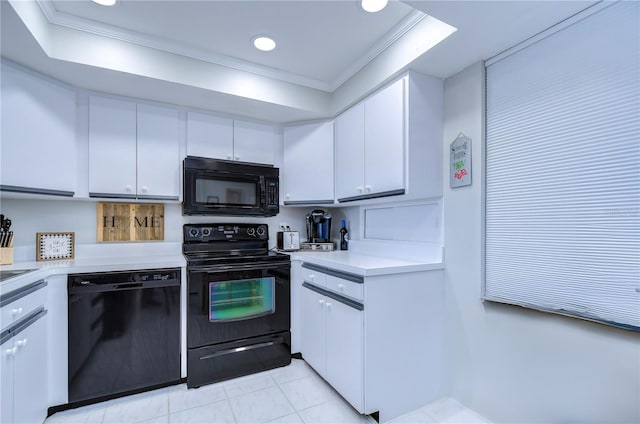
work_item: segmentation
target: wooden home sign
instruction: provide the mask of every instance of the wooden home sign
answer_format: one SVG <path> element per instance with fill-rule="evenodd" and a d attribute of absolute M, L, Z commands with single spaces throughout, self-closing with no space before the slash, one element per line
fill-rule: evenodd
<path fill-rule="evenodd" d="M 136 204 L 114 203 L 97 203 L 97 240 L 101 242 L 146 241 L 164 240 L 164 205 L 160 204 Z"/>

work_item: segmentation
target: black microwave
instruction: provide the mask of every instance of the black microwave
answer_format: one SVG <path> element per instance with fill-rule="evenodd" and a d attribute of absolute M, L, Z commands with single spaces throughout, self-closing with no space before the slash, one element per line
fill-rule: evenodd
<path fill-rule="evenodd" d="M 188 156 L 184 160 L 184 168 L 183 215 L 276 216 L 279 211 L 279 169 L 272 166 Z"/>

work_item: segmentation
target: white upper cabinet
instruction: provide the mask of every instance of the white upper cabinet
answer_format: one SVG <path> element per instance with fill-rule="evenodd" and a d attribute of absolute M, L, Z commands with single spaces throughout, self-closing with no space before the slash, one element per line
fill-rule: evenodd
<path fill-rule="evenodd" d="M 94 197 L 109 197 L 136 198 L 136 147 L 137 141 L 136 136 L 137 120 L 135 103 L 116 99 L 92 96 L 89 99 L 89 196 Z"/>
<path fill-rule="evenodd" d="M 179 126 L 179 113 L 176 109 L 140 104 L 137 107 L 137 194 L 139 199 L 163 199 L 178 200 L 180 189 L 179 185 L 180 179 Z"/>
<path fill-rule="evenodd" d="M 187 155 L 228 160 L 266 164 L 273 164 L 277 136 L 273 125 L 236 120 L 203 113 L 188 111 L 187 116 Z"/>
<path fill-rule="evenodd" d="M 360 103 L 343 113 L 335 119 L 335 177 L 336 183 L 335 190 L 337 199 L 349 198 L 362 195 L 364 191 L 364 173 L 365 161 L 364 148 L 365 144 L 364 135 L 364 104 Z"/>
<path fill-rule="evenodd" d="M 2 76 L 1 81 L 2 104 L 1 113 L 0 189 L 5 191 L 66 196 L 73 196 L 76 189 L 76 112 L 77 104 L 75 91 L 65 86 L 3 62 L 1 69 Z"/>
<path fill-rule="evenodd" d="M 275 128 L 271 125 L 234 120 L 234 155 L 233 159 L 237 161 L 270 164 L 274 164 L 274 149 L 276 138 Z"/>
<path fill-rule="evenodd" d="M 411 72 L 342 114 L 336 118 L 336 190 L 336 199 L 340 203 L 402 195 L 402 200 L 442 196 L 442 80 Z"/>
<path fill-rule="evenodd" d="M 345 112 L 336 118 L 336 196 L 339 202 L 359 200 L 363 198 L 377 197 L 404 193 L 404 140 L 405 136 L 404 125 L 404 79 L 401 79 Z"/>
<path fill-rule="evenodd" d="M 179 112 L 174 109 L 135 103 L 123 100 L 94 96 L 89 98 L 89 197 L 154 199 L 161 200 L 178 200 L 180 192 L 179 119 Z"/>
<path fill-rule="evenodd" d="M 332 121 L 285 127 L 283 131 L 283 169 L 282 174 L 284 185 L 284 204 L 333 204 L 334 192 L 334 151 L 333 147 L 334 125 Z"/>
<path fill-rule="evenodd" d="M 380 194 L 404 190 L 404 141 L 405 137 L 404 112 L 404 84 L 405 80 L 401 79 L 365 101 L 364 106 L 364 137 L 365 141 L 364 162 L 364 194 L 368 195 L 373 193 Z"/>
<path fill-rule="evenodd" d="M 194 156 L 212 158 L 227 159 L 231 160 L 233 157 L 233 120 L 212 115 L 189 111 L 187 114 L 187 156 Z"/>

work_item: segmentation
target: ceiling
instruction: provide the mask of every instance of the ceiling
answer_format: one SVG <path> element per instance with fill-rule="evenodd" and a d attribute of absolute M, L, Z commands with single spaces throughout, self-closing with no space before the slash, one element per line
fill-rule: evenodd
<path fill-rule="evenodd" d="M 0 52 L 3 57 L 78 87 L 198 108 L 274 122 L 284 122 L 331 117 L 404 70 L 412 69 L 441 78 L 446 78 L 474 63 L 491 57 L 592 5 L 595 1 L 391 1 L 383 11 L 373 14 L 364 12 L 356 1 L 265 0 L 253 1 L 120 0 L 115 7 L 99 6 L 88 0 L 63 0 L 17 1 L 2 1 L 2 42 Z M 276 39 L 277 47 L 273 52 L 260 52 L 251 45 L 252 36 L 266 33 Z M 426 40 L 438 31 L 441 42 Z"/>
<path fill-rule="evenodd" d="M 51 13 L 58 20 L 74 18 L 75 25 L 83 24 L 87 30 L 111 31 L 126 39 L 152 39 L 159 47 L 170 48 L 234 66 L 249 68 L 264 67 L 307 85 L 322 89 L 334 89 L 352 75 L 344 74 L 361 58 L 366 57 L 369 50 L 384 42 L 383 37 L 396 27 L 402 28 L 404 21 L 417 12 L 411 7 L 395 0 L 379 13 L 367 13 L 354 1 L 168 1 L 164 0 L 132 1 L 122 0 L 113 7 L 104 7 L 89 1 L 54 0 L 50 4 L 54 7 Z M 252 46 L 252 37 L 262 34 L 270 35 L 278 44 L 273 52 L 262 52 Z"/>

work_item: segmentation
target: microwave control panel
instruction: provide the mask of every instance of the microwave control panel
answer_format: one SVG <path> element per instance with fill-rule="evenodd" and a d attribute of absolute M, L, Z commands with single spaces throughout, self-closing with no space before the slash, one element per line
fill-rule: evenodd
<path fill-rule="evenodd" d="M 266 197 L 265 206 L 268 210 L 272 209 L 279 210 L 279 201 L 278 184 L 278 180 L 266 180 Z"/>

